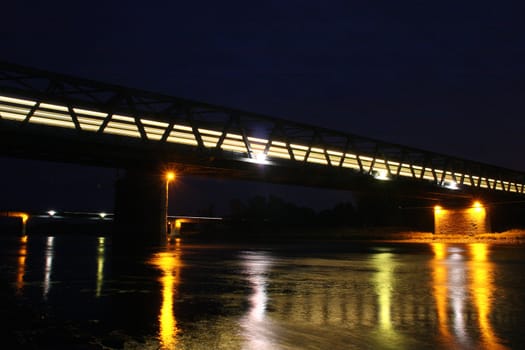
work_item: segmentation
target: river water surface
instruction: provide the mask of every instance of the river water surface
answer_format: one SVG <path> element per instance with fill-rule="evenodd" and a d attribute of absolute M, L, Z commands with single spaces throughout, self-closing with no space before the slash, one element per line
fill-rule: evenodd
<path fill-rule="evenodd" d="M 22 304 L 38 311 L 40 316 L 82 334 L 77 344 L 60 345 L 60 337 L 38 343 L 32 333 L 12 326 L 5 336 L 7 344 L 26 344 L 28 349 L 46 348 L 115 349 L 437 349 L 525 349 L 525 247 L 487 244 L 312 242 L 296 242 L 273 244 L 228 244 L 187 242 L 183 239 L 164 247 L 146 249 L 141 253 L 116 252 L 109 237 L 61 236 L 3 237 L 0 243 L 0 273 L 4 303 Z M 9 315 L 4 312 L 4 321 L 23 315 Z"/>

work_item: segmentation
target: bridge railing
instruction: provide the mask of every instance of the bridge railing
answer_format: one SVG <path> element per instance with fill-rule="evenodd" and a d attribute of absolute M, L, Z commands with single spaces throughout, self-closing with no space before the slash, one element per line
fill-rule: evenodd
<path fill-rule="evenodd" d="M 256 163 L 287 165 L 307 164 L 346 169 L 382 180 L 405 178 L 422 181 L 427 181 L 452 190 L 466 187 L 524 194 L 525 174 L 516 171 L 426 151 L 314 126 L 179 98 L 36 70 L 6 63 L 0 63 L 0 121 L 4 123 L 17 124 L 23 127 L 28 125 L 55 128 L 73 129 L 82 134 L 108 135 L 177 147 L 195 148 L 199 150 L 214 150 L 223 154 L 225 158 L 232 156 Z"/>

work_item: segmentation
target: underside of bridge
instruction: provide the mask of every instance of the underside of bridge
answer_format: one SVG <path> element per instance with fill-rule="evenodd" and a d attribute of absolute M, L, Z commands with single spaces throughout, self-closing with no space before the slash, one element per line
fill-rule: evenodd
<path fill-rule="evenodd" d="M 58 130 L 27 125 L 23 129 L 16 125 L 6 124 L 0 128 L 0 154 L 20 158 L 46 160 L 124 169 L 134 173 L 142 173 L 161 174 L 167 169 L 186 175 L 204 177 L 225 178 L 235 180 L 264 181 L 272 183 L 336 189 L 368 193 L 387 193 L 397 197 L 418 198 L 436 202 L 441 201 L 469 201 L 490 192 L 474 188 L 470 191 L 458 191 L 439 186 L 431 181 L 415 181 L 410 178 L 398 178 L 393 181 L 380 181 L 373 177 L 352 169 L 337 167 L 327 167 L 319 164 L 305 163 L 300 166 L 277 160 L 258 163 L 244 157 L 224 157 L 224 153 L 213 149 L 197 151 L 189 147 L 175 152 L 167 150 L 157 144 L 143 142 L 139 140 L 119 139 L 109 136 L 99 135 L 95 137 L 87 137 L 72 130 Z"/>

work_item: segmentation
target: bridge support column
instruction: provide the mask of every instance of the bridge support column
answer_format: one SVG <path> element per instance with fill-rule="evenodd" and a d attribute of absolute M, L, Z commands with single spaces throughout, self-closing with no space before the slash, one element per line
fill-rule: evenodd
<path fill-rule="evenodd" d="M 129 246 L 158 245 L 166 244 L 167 227 L 167 191 L 166 180 L 162 172 L 155 170 L 149 171 L 132 169 L 127 171 L 125 175 L 117 180 L 116 188 L 114 234 L 114 240 L 116 244 Z"/>
<path fill-rule="evenodd" d="M 471 236 L 491 232 L 490 222 L 487 208 L 476 202 L 472 207 L 464 208 L 443 208 L 437 205 L 434 209 L 434 234 L 439 235 L 456 235 Z"/>

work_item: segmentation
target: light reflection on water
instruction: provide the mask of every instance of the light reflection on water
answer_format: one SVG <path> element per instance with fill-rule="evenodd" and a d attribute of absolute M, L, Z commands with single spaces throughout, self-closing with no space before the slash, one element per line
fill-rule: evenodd
<path fill-rule="evenodd" d="M 489 248 L 488 244 L 482 243 L 475 243 L 469 245 L 472 258 L 469 263 L 469 268 L 472 273 L 470 290 L 474 298 L 474 303 L 476 307 L 481 339 L 481 343 L 485 346 L 491 349 L 507 349 L 501 343 L 501 339 L 496 335 L 490 319 L 494 289 L 495 289 L 493 277 L 493 265 L 489 259 Z"/>
<path fill-rule="evenodd" d="M 174 312 L 174 301 L 177 297 L 178 293 L 178 286 L 180 281 L 181 263 L 181 257 L 180 241 L 176 240 L 174 248 L 170 243 L 166 250 L 155 254 L 149 262 L 154 265 L 162 271 L 162 275 L 160 279 L 162 287 L 162 301 L 159 316 L 159 329 L 160 341 L 162 349 L 172 349 L 176 348 L 177 340 L 177 335 L 180 331 L 177 325 L 176 316 Z"/>
<path fill-rule="evenodd" d="M 97 258 L 97 263 L 96 286 L 96 297 L 100 297 L 102 290 L 104 278 L 104 265 L 105 261 L 106 243 L 106 237 L 98 237 Z"/>
<path fill-rule="evenodd" d="M 47 299 L 51 286 L 52 280 L 51 282 L 51 277 L 53 268 L 54 248 L 54 238 L 54 236 L 47 237 L 47 239 L 45 254 L 45 269 L 44 274 L 43 293 L 44 299 Z"/>
<path fill-rule="evenodd" d="M 485 243 L 474 243 L 459 247 L 450 244 L 440 243 L 433 243 L 434 258 L 432 262 L 434 281 L 434 290 L 440 331 L 445 341 L 454 347 L 465 348 L 506 349 L 494 332 L 490 319 L 492 296 L 494 288 L 493 271 L 492 264 L 489 260 L 489 245 Z M 472 333 L 467 330 L 473 326 L 466 318 L 469 313 L 468 307 L 474 308 L 479 329 L 479 339 L 477 343 Z M 453 330 L 452 334 L 449 329 L 451 326 Z"/>
<path fill-rule="evenodd" d="M 392 330 L 391 309 L 391 292 L 393 288 L 392 254 L 387 252 L 382 252 L 374 256 L 374 263 L 376 264 L 378 271 L 376 274 L 376 281 L 375 283 L 378 296 L 378 310 L 379 328 L 383 331 L 388 332 Z"/>
<path fill-rule="evenodd" d="M 507 314 L 525 311 L 522 304 L 504 304 L 500 299 L 497 310 L 494 305 L 496 288 L 502 294 L 516 295 L 507 285 L 498 285 L 497 276 L 508 272 L 509 265 L 501 266 L 491 260 L 493 251 L 499 248 L 485 243 L 376 246 L 372 244 L 357 248 L 349 243 L 348 250 L 317 247 L 278 247 L 252 248 L 186 244 L 180 241 L 154 251 L 143 261 L 128 261 L 130 268 L 122 277 L 113 275 L 108 265 L 112 257 L 107 250 L 108 238 L 98 237 L 89 250 L 80 256 L 64 252 L 71 247 L 59 245 L 61 237 L 47 237 L 39 245 L 30 246 L 32 238 L 25 236 L 18 240 L 16 268 L 13 278 L 16 295 L 31 296 L 31 288 L 40 285 L 40 297 L 52 307 L 69 302 L 66 298 L 53 299 L 54 295 L 67 295 L 71 283 L 85 283 L 91 297 L 82 294 L 83 302 L 70 305 L 71 313 L 77 308 L 128 298 L 126 308 L 106 320 L 103 311 L 94 315 L 111 328 L 123 328 L 120 322 L 136 323 L 146 330 L 152 327 L 157 331 L 145 334 L 145 343 L 164 349 L 325 349 L 416 349 L 511 349 L 513 340 L 502 336 L 511 334 L 521 347 L 524 343 L 518 327 Z M 93 280 L 84 280 L 90 271 L 77 271 L 77 278 L 63 274 L 68 262 L 64 260 L 65 254 L 72 261 L 83 259 L 82 265 L 92 270 Z M 43 272 L 35 273 L 39 263 L 35 256 L 43 256 Z M 159 274 L 141 271 L 146 266 L 152 266 Z M 517 267 L 521 272 L 525 259 L 522 254 Z M 137 304 L 152 310 L 135 309 Z M 150 311 L 157 315 L 155 320 L 149 317 Z M 496 324 L 497 320 L 506 320 L 505 324 Z M 128 330 L 130 339 L 137 336 Z"/>
<path fill-rule="evenodd" d="M 243 252 L 240 256 L 243 269 L 243 273 L 248 281 L 251 288 L 251 293 L 249 297 L 249 307 L 245 316 L 241 318 L 240 323 L 245 341 L 242 349 L 264 350 L 276 349 L 276 345 L 273 340 L 273 325 L 271 320 L 266 320 L 265 317 L 268 299 L 267 291 L 268 279 L 268 274 L 272 264 L 272 257 L 268 253 L 264 252 Z"/>
<path fill-rule="evenodd" d="M 18 263 L 16 282 L 16 286 L 17 294 L 22 294 L 24 283 L 24 278 L 26 265 L 27 249 L 27 242 L 28 238 L 27 234 L 20 237 L 18 253 L 18 258 L 17 265 Z"/>

